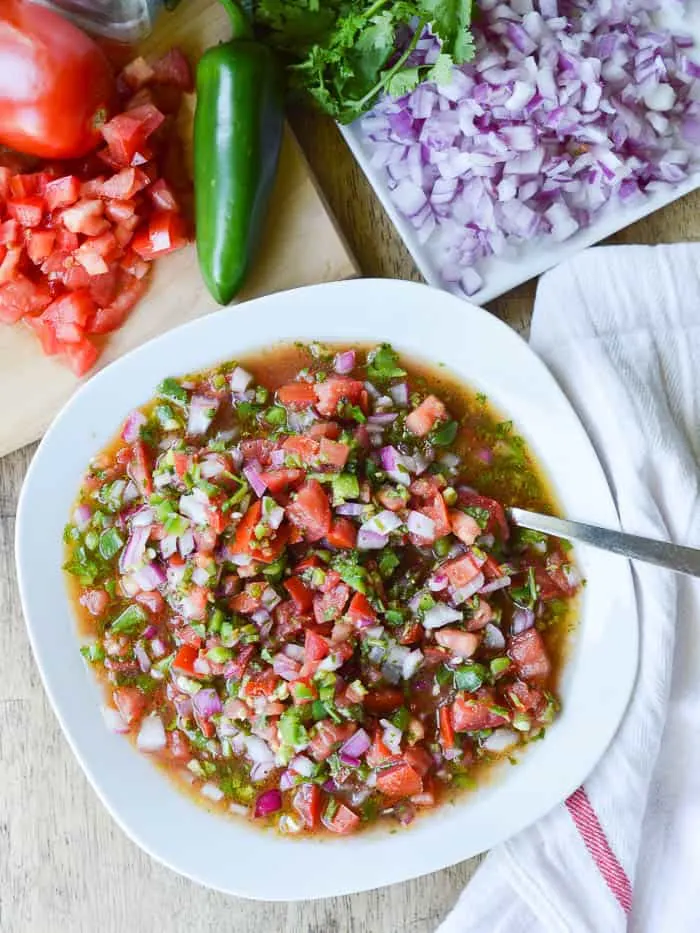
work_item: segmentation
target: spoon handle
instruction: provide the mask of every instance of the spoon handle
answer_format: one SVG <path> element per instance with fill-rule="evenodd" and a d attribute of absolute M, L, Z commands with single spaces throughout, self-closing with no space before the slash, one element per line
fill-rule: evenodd
<path fill-rule="evenodd" d="M 509 511 L 509 516 L 515 525 L 558 537 L 582 542 L 594 547 L 663 567 L 682 574 L 700 577 L 700 549 L 682 546 L 586 524 L 540 514 L 512 507 Z"/>

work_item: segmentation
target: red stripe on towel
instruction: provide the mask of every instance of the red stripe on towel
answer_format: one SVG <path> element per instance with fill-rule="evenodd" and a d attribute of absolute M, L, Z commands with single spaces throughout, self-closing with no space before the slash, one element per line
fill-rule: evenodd
<path fill-rule="evenodd" d="M 591 804 L 583 787 L 579 787 L 566 801 L 567 808 L 588 850 L 605 881 L 626 914 L 630 913 L 632 902 L 632 890 L 630 882 L 625 872 L 611 848 L 596 813 Z"/>

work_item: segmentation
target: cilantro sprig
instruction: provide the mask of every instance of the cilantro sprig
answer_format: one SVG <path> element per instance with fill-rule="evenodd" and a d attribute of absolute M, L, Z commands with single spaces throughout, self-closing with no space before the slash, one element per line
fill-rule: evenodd
<path fill-rule="evenodd" d="M 248 0 L 259 35 L 282 56 L 287 66 L 289 86 L 297 96 L 310 97 L 321 110 L 343 123 L 350 122 L 371 108 L 381 93 L 401 96 L 411 91 L 423 80 L 448 83 L 452 65 L 459 65 L 473 58 L 474 47 L 471 31 L 471 0 Z M 435 64 L 415 66 L 411 61 L 411 55 L 420 36 L 427 25 L 442 43 L 441 53 Z"/>

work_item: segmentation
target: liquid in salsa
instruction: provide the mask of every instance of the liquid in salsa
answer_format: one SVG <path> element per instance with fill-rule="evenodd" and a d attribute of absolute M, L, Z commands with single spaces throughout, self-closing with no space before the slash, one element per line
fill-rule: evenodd
<path fill-rule="evenodd" d="M 153 401 L 129 415 L 118 437 L 89 464 L 66 536 L 66 568 L 85 645 L 81 650 L 105 689 L 105 720 L 205 804 L 293 834 L 350 833 L 382 820 L 403 824 L 484 778 L 488 766 L 542 737 L 559 710 L 556 691 L 580 582 L 568 545 L 509 525 L 504 505 L 554 513 L 557 505 L 521 436 L 487 402 L 444 370 L 405 359 L 388 347 L 281 346 L 186 378 L 163 380 Z"/>

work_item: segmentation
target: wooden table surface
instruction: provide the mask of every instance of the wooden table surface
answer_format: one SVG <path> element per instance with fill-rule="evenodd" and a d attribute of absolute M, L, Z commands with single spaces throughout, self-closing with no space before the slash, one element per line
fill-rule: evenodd
<path fill-rule="evenodd" d="M 124 836 L 98 801 L 74 759 L 43 694 L 24 629 L 15 578 L 13 548 L 15 509 L 21 482 L 34 448 L 28 447 L 0 461 L 0 606 L 2 610 L 2 649 L 0 653 L 0 932 L 5 933 L 106 933 L 208 933 L 212 931 L 250 933 L 427 933 L 436 928 L 477 866 L 477 859 L 407 883 L 363 894 L 302 904 L 265 904 L 244 901 L 208 891 L 157 865 Z M 292 114 L 292 122 L 331 207 L 365 275 L 420 280 L 418 272 L 332 124 L 316 116 Z M 654 243 L 700 239 L 700 193 L 695 193 L 613 237 L 619 243 Z M 488 308 L 523 333 L 527 332 L 536 285 L 532 281 L 493 302 Z M 231 859 L 245 855 L 234 851 Z"/>

